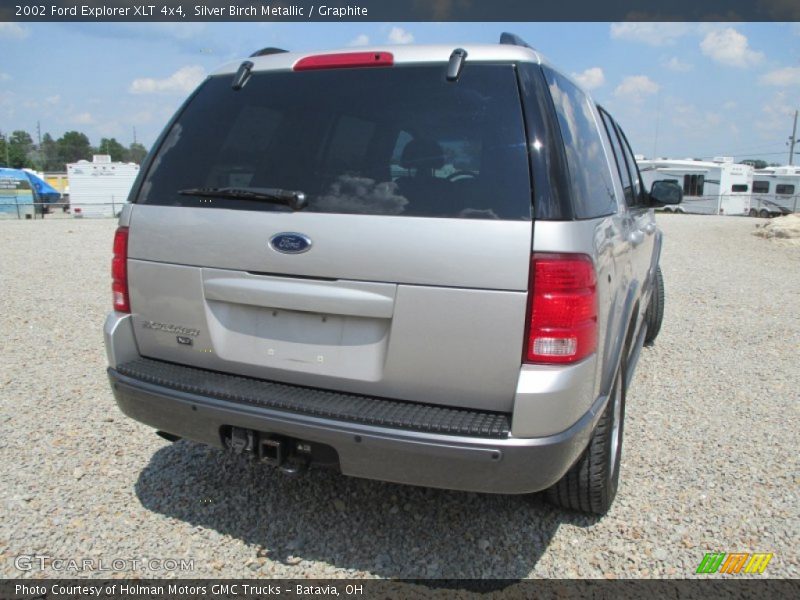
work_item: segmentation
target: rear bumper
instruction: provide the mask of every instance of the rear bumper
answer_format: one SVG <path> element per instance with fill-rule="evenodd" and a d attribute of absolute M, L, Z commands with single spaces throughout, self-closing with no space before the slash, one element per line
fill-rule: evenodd
<path fill-rule="evenodd" d="M 605 397 L 598 398 L 584 415 L 568 429 L 556 435 L 533 438 L 515 438 L 509 434 L 498 437 L 444 433 L 375 425 L 264 406 L 203 392 L 196 387 L 189 388 L 155 383 L 109 368 L 108 373 L 116 400 L 123 413 L 136 420 L 173 435 L 222 448 L 221 430 L 228 425 L 329 445 L 337 451 L 341 472 L 346 475 L 430 487 L 493 493 L 529 493 L 544 489 L 557 482 L 581 454 L 605 405 Z M 202 380 L 211 391 L 216 379 L 232 377 L 204 370 Z M 258 385 L 258 380 L 251 380 L 251 385 Z"/>

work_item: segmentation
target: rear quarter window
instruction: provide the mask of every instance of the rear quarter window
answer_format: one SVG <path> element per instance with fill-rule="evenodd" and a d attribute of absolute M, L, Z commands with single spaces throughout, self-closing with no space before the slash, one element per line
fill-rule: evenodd
<path fill-rule="evenodd" d="M 587 95 L 567 79 L 546 67 L 544 72 L 553 102 L 560 128 L 566 156 L 575 215 L 579 218 L 593 218 L 613 214 L 617 208 L 613 185 L 608 163 L 592 105 Z"/>

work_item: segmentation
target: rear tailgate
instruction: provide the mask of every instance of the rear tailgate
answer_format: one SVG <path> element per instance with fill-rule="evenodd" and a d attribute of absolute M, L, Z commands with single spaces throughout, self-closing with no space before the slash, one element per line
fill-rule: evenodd
<path fill-rule="evenodd" d="M 524 129 L 513 66 L 472 64 L 455 83 L 445 82 L 444 65 L 340 70 L 297 73 L 257 72 L 240 92 L 231 92 L 229 79 L 210 78 L 176 122 L 155 157 L 132 208 L 128 255 L 129 286 L 137 342 L 142 355 L 210 369 L 305 385 L 403 399 L 502 411 L 511 410 L 521 360 L 531 243 L 530 190 Z M 296 212 L 269 202 L 177 194 L 180 189 L 248 187 L 300 190 L 308 197 L 308 209 Z M 280 234 L 300 236 L 311 245 L 299 253 L 288 253 L 271 239 Z"/>

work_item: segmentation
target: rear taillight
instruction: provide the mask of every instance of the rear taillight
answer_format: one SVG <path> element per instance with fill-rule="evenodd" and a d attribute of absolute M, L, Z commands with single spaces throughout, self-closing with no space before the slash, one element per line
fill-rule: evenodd
<path fill-rule="evenodd" d="M 523 361 L 531 363 L 561 364 L 579 361 L 595 351 L 597 339 L 597 313 L 596 280 L 593 262 L 588 255 L 536 253 L 531 258 L 531 267 L 527 331 Z"/>
<path fill-rule="evenodd" d="M 113 244 L 112 270 L 112 284 L 113 306 L 115 311 L 130 313 L 130 306 L 128 292 L 127 267 L 128 227 L 119 227 L 116 231 Z"/>
<path fill-rule="evenodd" d="M 389 66 L 393 66 L 393 54 L 386 52 L 353 52 L 349 53 L 340 53 L 309 56 L 301 59 L 294 65 L 293 70 L 298 71 L 324 69 Z"/>

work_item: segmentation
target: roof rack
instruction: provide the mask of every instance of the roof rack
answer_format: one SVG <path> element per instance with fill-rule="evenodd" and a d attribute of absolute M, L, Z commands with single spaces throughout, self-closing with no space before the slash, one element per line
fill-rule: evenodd
<path fill-rule="evenodd" d="M 532 50 L 536 50 L 521 38 L 515 34 L 506 32 L 501 33 L 499 44 L 502 44 L 519 46 L 528 48 Z"/>
<path fill-rule="evenodd" d="M 269 55 L 274 54 L 285 53 L 289 51 L 280 48 L 270 47 L 265 47 L 251 54 L 250 57 L 256 57 Z"/>

